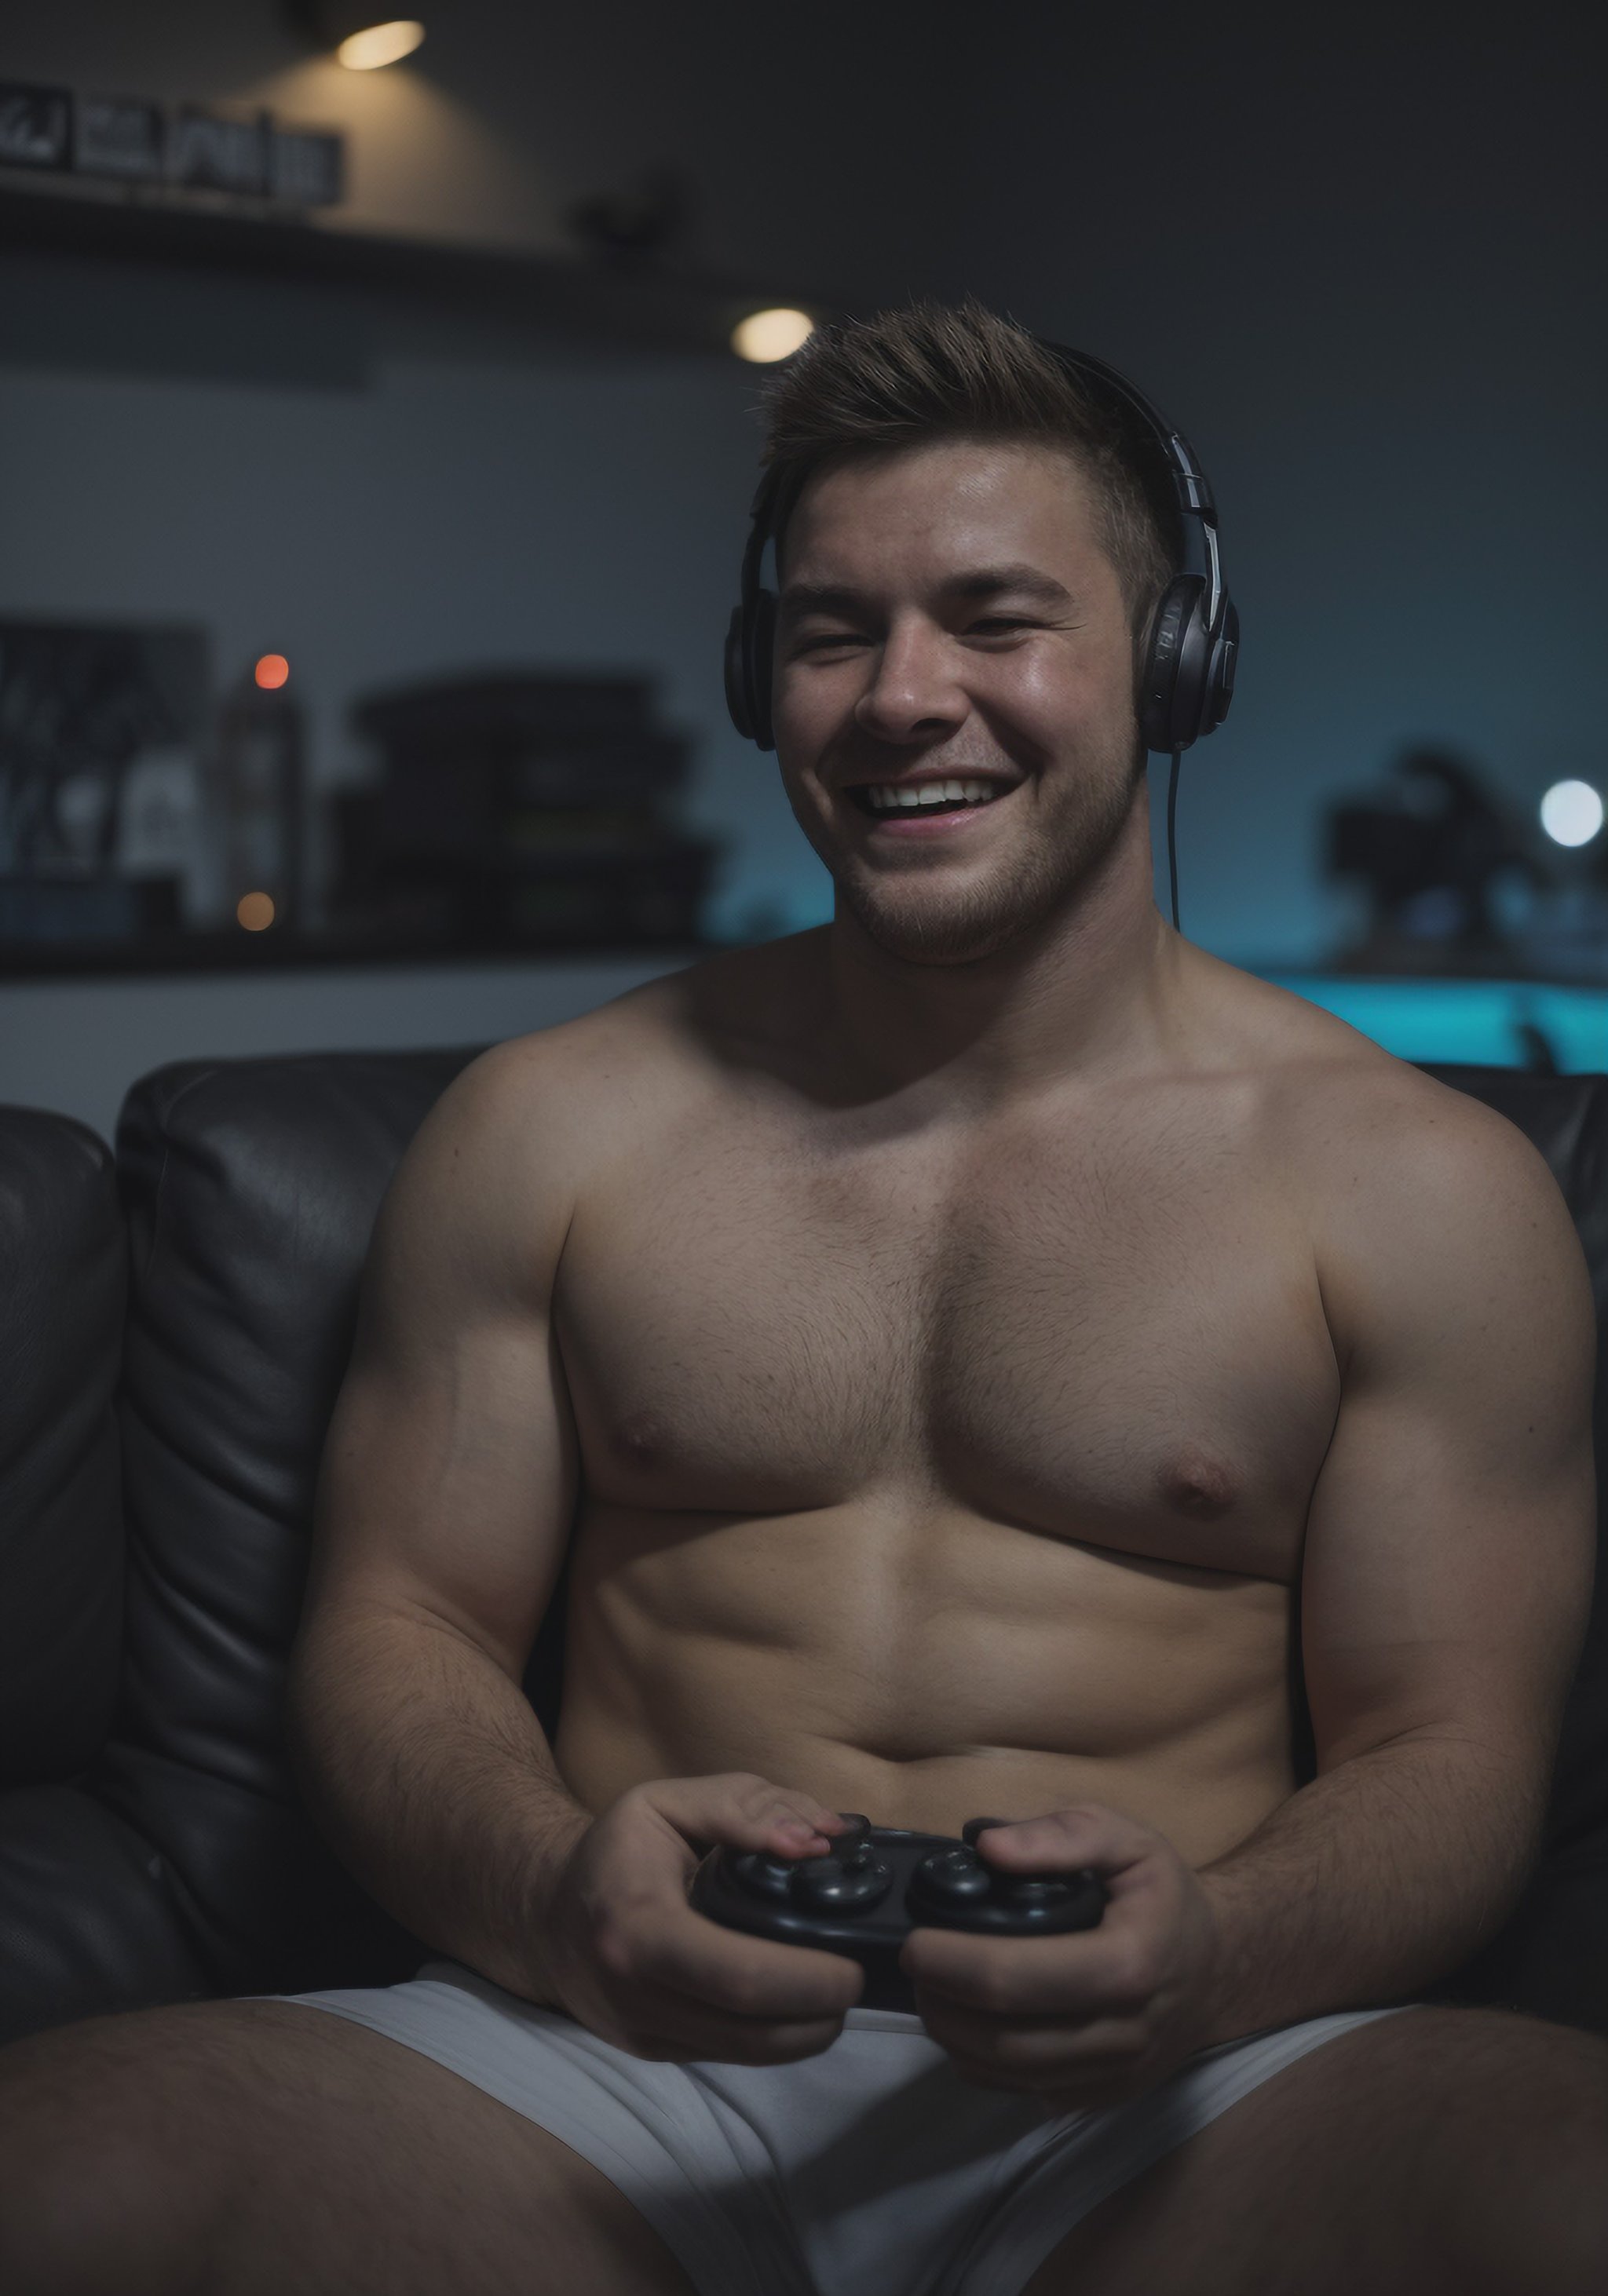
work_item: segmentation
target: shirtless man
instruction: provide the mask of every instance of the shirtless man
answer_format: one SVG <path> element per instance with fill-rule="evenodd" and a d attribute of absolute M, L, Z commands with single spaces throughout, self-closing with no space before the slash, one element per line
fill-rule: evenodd
<path fill-rule="evenodd" d="M 205 2003 L 93 2021 L 14 2046 L 0 2062 L 0 2276 L 13 2296 L 1584 2296 L 1608 2284 L 1608 2050 L 1585 2034 L 1506 2013 L 1412 2005 L 1501 1923 L 1531 1861 L 1591 1577 L 1590 1303 L 1578 1240 L 1542 1160 L 1502 1119 L 1178 937 L 1155 909 L 1133 657 L 1159 546 L 1071 409 L 1047 436 L 1031 345 L 983 314 L 915 312 L 816 341 L 781 386 L 775 432 L 825 439 L 785 529 L 774 726 L 789 799 L 838 888 L 830 927 L 710 962 L 476 1062 L 423 1126 L 379 1223 L 357 1349 L 332 1432 L 290 1718 L 308 1798 L 353 1870 L 442 1959 L 413 1985 L 308 2000 Z M 920 2019 L 857 2010 L 855 1964 L 718 1930 L 685 1902 L 695 1857 L 711 1842 L 819 1852 L 849 1811 L 943 1833 L 997 1814 L 983 1854 L 1004 1867 L 1095 1866 L 1112 1894 L 1098 1931 L 1027 1944 L 917 1931 L 904 1951 Z M 574 1521 L 564 1708 L 551 1750 L 518 1687 Z M 868 792 L 940 776 L 993 793 L 948 819 L 890 829 Z M 1287 1676 L 1296 1595 L 1319 1775 L 1297 1787 Z M 882 391 L 910 429 L 877 447 L 852 425 Z M 988 390 L 956 414 L 956 363 Z"/>

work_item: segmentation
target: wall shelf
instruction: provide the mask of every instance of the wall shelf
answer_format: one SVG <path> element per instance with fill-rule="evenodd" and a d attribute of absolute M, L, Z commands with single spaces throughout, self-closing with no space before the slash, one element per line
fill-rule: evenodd
<path fill-rule="evenodd" d="M 487 318 L 536 326 L 560 337 L 619 348 L 706 354 L 724 349 L 737 318 L 765 301 L 781 299 L 777 291 L 630 260 L 587 262 L 443 241 L 422 241 L 225 208 L 181 206 L 159 197 L 24 187 L 0 176 L 0 249 L 96 258 L 144 266 L 362 290 Z M 825 310 L 819 299 L 807 299 L 809 308 Z"/>
<path fill-rule="evenodd" d="M 258 973 L 322 969 L 479 965 L 552 961 L 687 963 L 714 948 L 679 942 L 553 941 L 520 940 L 504 943 L 436 944 L 418 939 L 310 932 L 304 934 L 250 934 L 236 931 L 142 942 L 0 941 L 0 988 L 54 980 Z"/>

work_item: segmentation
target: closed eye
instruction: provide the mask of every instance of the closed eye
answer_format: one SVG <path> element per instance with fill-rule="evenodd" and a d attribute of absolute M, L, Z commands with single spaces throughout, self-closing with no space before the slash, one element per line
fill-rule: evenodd
<path fill-rule="evenodd" d="M 792 650 L 796 655 L 821 650 L 867 644 L 876 642 L 863 634 L 845 631 L 804 636 L 796 640 Z M 998 616 L 980 619 L 966 627 L 964 636 L 1006 634 L 1018 630 L 1044 627 L 1041 623 L 1028 618 Z"/>

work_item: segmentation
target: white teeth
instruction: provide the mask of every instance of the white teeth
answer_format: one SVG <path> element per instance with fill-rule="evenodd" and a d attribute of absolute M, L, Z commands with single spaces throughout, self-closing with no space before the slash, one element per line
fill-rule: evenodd
<path fill-rule="evenodd" d="M 919 785 L 866 785 L 864 793 L 874 811 L 882 812 L 948 803 L 990 803 L 1003 791 L 992 784 L 974 780 L 952 779 Z"/>

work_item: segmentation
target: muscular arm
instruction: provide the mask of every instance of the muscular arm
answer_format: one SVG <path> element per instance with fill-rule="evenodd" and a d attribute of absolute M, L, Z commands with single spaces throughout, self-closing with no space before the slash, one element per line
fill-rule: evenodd
<path fill-rule="evenodd" d="M 1342 1405 L 1309 1513 L 1301 1583 L 1302 1652 L 1319 1773 L 1243 1843 L 1199 1875 L 1218 1920 L 1223 1946 L 1210 2041 L 1350 2006 L 1398 2000 L 1455 1966 L 1492 1934 L 1514 1903 L 1538 1849 L 1563 1701 L 1582 1644 L 1592 1570 L 1593 1492 L 1589 1402 L 1594 1341 L 1592 1302 L 1579 1244 L 1550 1173 L 1521 1134 L 1474 1102 L 1439 1095 L 1399 1103 L 1343 1171 L 1320 1272 L 1342 1366 Z"/>
<path fill-rule="evenodd" d="M 370 1892 L 422 1939 L 526 1997 L 540 1997 L 539 1914 L 554 1874 L 589 1818 L 562 1787 L 542 1730 L 520 1688 L 523 1665 L 558 1575 L 574 1501 L 576 1447 L 548 1318 L 552 1289 L 572 1202 L 576 1155 L 564 1122 L 568 1095 L 548 1039 L 500 1048 L 466 1070 L 427 1119 L 386 1199 L 365 1273 L 357 1341 L 324 1452 L 310 1584 L 291 1665 L 288 1722 L 295 1772 L 320 1827 Z"/>

